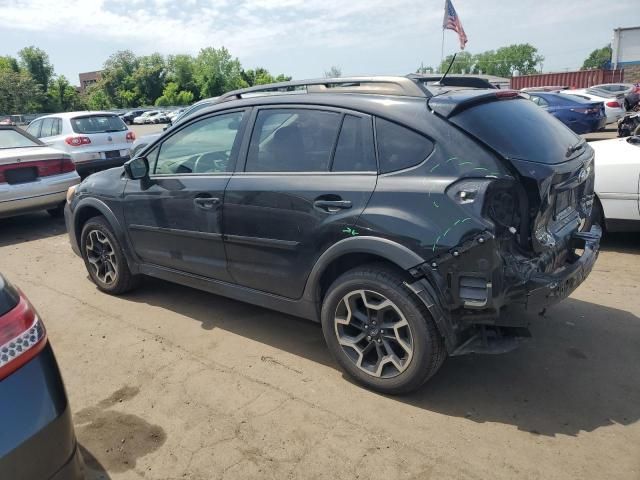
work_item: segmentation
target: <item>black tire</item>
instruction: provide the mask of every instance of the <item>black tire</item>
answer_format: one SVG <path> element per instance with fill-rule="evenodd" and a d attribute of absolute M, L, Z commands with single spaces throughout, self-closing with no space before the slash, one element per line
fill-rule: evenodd
<path fill-rule="evenodd" d="M 404 279 L 402 274 L 385 265 L 371 264 L 348 271 L 335 280 L 328 290 L 322 304 L 321 318 L 323 333 L 330 351 L 343 370 L 359 383 L 370 389 L 387 394 L 405 394 L 417 389 L 436 373 L 446 358 L 445 346 L 432 318 L 424 304 L 404 285 Z M 357 291 L 364 291 L 391 301 L 405 318 L 412 340 L 412 354 L 402 372 L 392 364 L 390 370 L 394 369 L 399 373 L 385 378 L 364 371 L 353 357 L 357 350 L 348 347 L 345 349 L 340 343 L 336 318 L 340 316 L 338 308 L 342 308 L 347 297 Z M 383 337 L 381 346 L 388 352 L 387 343 Z M 379 318 L 376 313 L 375 317 L 367 315 L 368 320 L 375 325 L 371 318 Z M 366 342 L 371 336 L 367 336 L 362 342 Z M 394 315 L 397 310 L 391 310 Z"/>
<path fill-rule="evenodd" d="M 115 295 L 123 294 L 135 288 L 139 283 L 140 277 L 132 274 L 129 268 L 121 246 L 106 219 L 101 216 L 90 218 L 83 227 L 81 235 L 81 251 L 84 262 L 90 277 L 99 289 L 104 292 Z M 107 255 L 113 259 L 109 262 L 102 260 L 109 265 L 108 269 L 114 273 L 106 275 L 102 275 L 106 278 L 100 278 L 100 274 L 97 267 L 90 261 L 88 246 L 89 242 L 96 243 L 95 237 L 106 238 L 111 248 Z"/>
<path fill-rule="evenodd" d="M 64 212 L 65 202 L 63 202 L 54 208 L 48 209 L 47 212 L 51 217 L 55 218 L 59 218 L 63 216 Z"/>

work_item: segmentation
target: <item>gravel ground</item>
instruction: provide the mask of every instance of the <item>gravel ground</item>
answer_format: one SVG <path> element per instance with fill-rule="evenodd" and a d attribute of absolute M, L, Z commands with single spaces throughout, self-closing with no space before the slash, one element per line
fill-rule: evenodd
<path fill-rule="evenodd" d="M 402 479 L 640 479 L 640 294 L 638 283 L 640 236 L 622 235 L 609 238 L 590 278 L 569 299 L 549 310 L 545 317 L 532 317 L 533 339 L 514 352 L 500 356 L 468 356 L 448 360 L 435 378 L 417 393 L 404 397 L 387 397 L 364 390 L 344 377 L 328 354 L 319 327 L 314 323 L 149 278 L 139 290 L 119 298 L 100 293 L 89 281 L 81 260 L 71 252 L 62 220 L 35 214 L 0 221 L 0 255 L 2 272 L 25 291 L 43 317 L 64 376 L 73 411 L 77 435 L 89 467 L 89 479 L 229 479 L 233 478 Z"/>

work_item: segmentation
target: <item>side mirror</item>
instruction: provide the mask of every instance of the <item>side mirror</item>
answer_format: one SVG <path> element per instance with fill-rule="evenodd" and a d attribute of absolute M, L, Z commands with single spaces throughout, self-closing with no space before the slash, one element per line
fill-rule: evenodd
<path fill-rule="evenodd" d="M 134 180 L 138 179 L 142 179 L 149 176 L 149 166 L 148 161 L 146 157 L 135 157 L 124 164 L 125 173 L 129 178 Z"/>

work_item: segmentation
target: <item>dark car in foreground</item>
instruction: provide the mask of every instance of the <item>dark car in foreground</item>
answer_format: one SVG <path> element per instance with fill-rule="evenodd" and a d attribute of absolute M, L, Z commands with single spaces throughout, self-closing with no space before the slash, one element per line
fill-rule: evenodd
<path fill-rule="evenodd" d="M 22 292 L 11 285 L 0 274 L 0 479 L 29 480 L 33 479 L 74 480 L 84 478 L 82 460 L 77 445 L 71 417 L 71 412 L 59 370 L 43 324 L 42 320 Z"/>
<path fill-rule="evenodd" d="M 528 92 L 527 94 L 533 102 L 545 110 L 566 125 L 577 134 L 585 134 L 594 132 L 603 129 L 606 125 L 607 120 L 604 105 L 602 102 L 591 101 L 574 95 L 570 96 L 558 93 L 544 92 Z"/>
<path fill-rule="evenodd" d="M 344 370 L 367 387 L 388 393 L 403 393 L 418 388 L 438 370 L 447 356 L 474 352 L 499 353 L 512 350 L 527 333 L 528 312 L 537 313 L 568 296 L 589 275 L 598 253 L 601 230 L 588 224 L 594 197 L 593 150 L 578 136 L 515 91 L 432 86 L 404 77 L 368 77 L 282 83 L 232 92 L 164 133 L 123 167 L 101 172 L 69 191 L 65 217 L 73 250 L 83 258 L 91 280 L 104 292 L 118 295 L 135 287 L 141 275 L 149 275 L 320 322 L 329 348 Z"/>

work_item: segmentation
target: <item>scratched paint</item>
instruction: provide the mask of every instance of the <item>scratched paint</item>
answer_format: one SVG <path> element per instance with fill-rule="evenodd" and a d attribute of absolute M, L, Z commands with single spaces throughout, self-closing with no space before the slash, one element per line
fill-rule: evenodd
<path fill-rule="evenodd" d="M 445 229 L 443 233 L 437 237 L 433 245 L 432 251 L 436 252 L 435 251 L 441 239 L 444 239 L 450 232 L 453 229 L 459 225 L 466 223 L 466 222 L 471 220 L 471 217 L 464 217 L 466 218 L 461 218 L 456 220 L 452 225 Z"/>
<path fill-rule="evenodd" d="M 352 236 L 358 236 L 359 234 L 355 229 L 350 227 L 347 227 L 341 231 Z"/>

